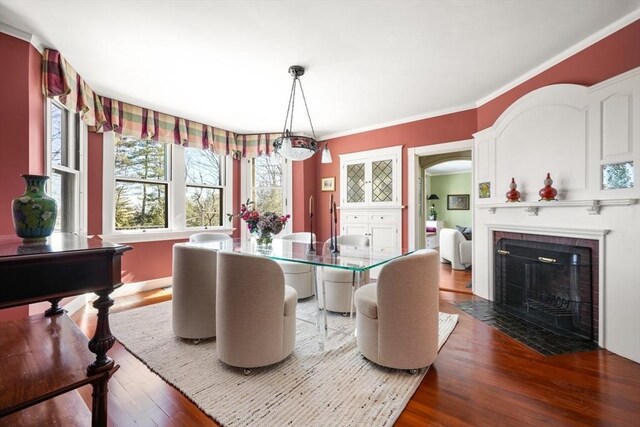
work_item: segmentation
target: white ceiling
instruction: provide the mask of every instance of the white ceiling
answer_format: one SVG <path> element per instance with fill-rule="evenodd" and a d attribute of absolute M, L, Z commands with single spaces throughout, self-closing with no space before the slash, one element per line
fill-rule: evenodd
<path fill-rule="evenodd" d="M 448 161 L 434 165 L 425 169 L 425 172 L 429 175 L 435 176 L 436 175 L 444 175 L 458 173 L 467 173 L 472 171 L 472 164 L 471 160 L 455 160 L 451 161 Z"/>
<path fill-rule="evenodd" d="M 640 17 L 640 0 L 328 1 L 31 1 L 0 0 L 0 21 L 37 36 L 45 47 L 57 48 L 92 87 L 102 95 L 242 133 L 282 131 L 291 81 L 286 69 L 295 63 L 308 68 L 302 80 L 317 136 L 324 137 L 383 126 L 475 106 L 480 101 L 511 84 L 596 33 L 613 29 Z M 296 111 L 295 132 L 309 131 L 302 109 Z"/>

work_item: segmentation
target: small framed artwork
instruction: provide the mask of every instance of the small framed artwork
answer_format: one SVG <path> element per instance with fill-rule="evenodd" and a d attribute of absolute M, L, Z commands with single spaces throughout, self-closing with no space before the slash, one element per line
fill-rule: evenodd
<path fill-rule="evenodd" d="M 447 196 L 447 210 L 470 210 L 470 198 L 469 194 L 455 194 Z"/>
<path fill-rule="evenodd" d="M 327 177 L 321 179 L 321 191 L 335 191 L 335 177 Z"/>
<path fill-rule="evenodd" d="M 483 182 L 479 184 L 479 198 L 490 198 L 491 196 L 491 189 L 490 182 Z"/>

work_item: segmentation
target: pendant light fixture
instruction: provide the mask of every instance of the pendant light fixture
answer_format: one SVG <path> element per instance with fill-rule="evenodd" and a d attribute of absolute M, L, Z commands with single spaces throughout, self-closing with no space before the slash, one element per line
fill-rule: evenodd
<path fill-rule="evenodd" d="M 293 76 L 293 81 L 283 130 L 281 136 L 276 139 L 273 143 L 274 151 L 285 158 L 293 160 L 305 160 L 311 157 L 320 149 L 311 120 L 304 92 L 299 77 L 305 74 L 305 70 L 303 66 L 293 65 L 288 70 L 290 75 Z M 292 133 L 293 127 L 293 117 L 294 113 L 296 88 L 299 85 L 313 137 L 309 137 L 301 135 L 296 135 Z M 322 158 L 322 163 L 331 163 L 331 155 L 326 144 L 325 146 Z"/>

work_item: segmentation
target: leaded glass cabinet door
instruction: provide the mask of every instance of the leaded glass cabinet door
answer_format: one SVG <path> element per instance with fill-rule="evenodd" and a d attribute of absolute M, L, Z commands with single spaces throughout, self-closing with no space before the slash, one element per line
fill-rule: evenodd
<path fill-rule="evenodd" d="M 394 159 L 383 159 L 381 160 L 375 160 L 371 162 L 371 177 L 369 189 L 370 193 L 370 200 L 372 204 L 386 203 L 390 203 L 394 202 Z"/>
<path fill-rule="evenodd" d="M 346 194 L 346 203 L 352 205 L 362 205 L 367 202 L 366 195 L 367 195 L 366 162 L 354 162 L 345 164 Z"/>

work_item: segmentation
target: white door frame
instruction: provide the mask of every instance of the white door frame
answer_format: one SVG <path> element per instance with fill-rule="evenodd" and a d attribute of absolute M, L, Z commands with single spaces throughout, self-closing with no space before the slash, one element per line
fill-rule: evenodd
<path fill-rule="evenodd" d="M 424 156 L 470 150 L 472 157 L 472 165 L 474 154 L 474 139 L 450 142 L 410 148 L 408 150 L 408 155 L 407 159 L 408 165 L 408 243 L 407 247 L 414 250 L 419 239 L 418 233 L 424 233 L 424 224 L 418 224 L 417 207 L 418 190 L 417 186 L 418 172 L 420 174 L 419 157 Z M 473 209 L 472 211 L 472 220 L 473 218 Z"/>

